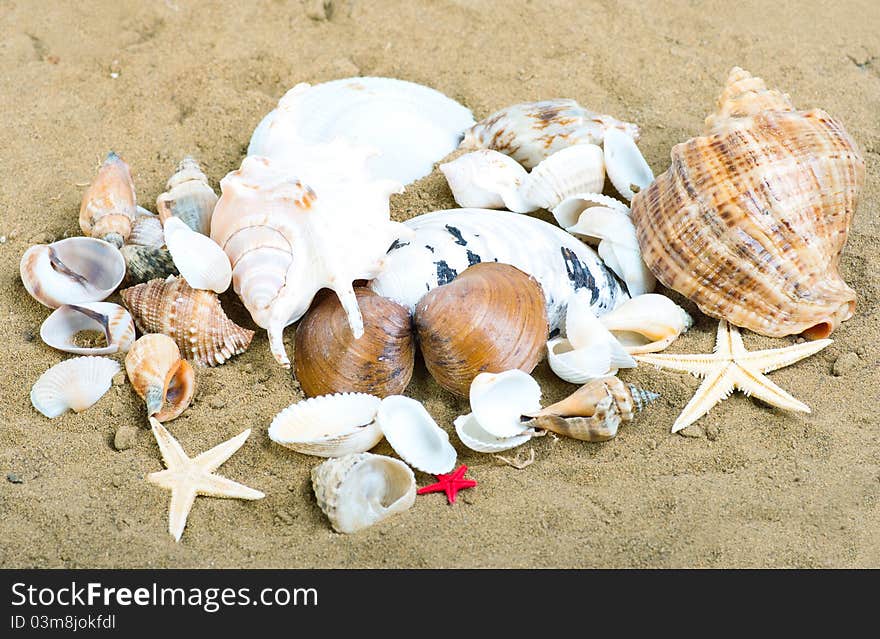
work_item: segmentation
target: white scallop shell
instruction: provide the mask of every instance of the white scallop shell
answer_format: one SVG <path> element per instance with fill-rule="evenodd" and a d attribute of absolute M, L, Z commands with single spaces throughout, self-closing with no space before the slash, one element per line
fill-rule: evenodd
<path fill-rule="evenodd" d="M 527 212 L 536 208 L 523 201 L 518 192 L 528 177 L 527 171 L 511 157 L 493 150 L 479 150 L 461 156 L 452 161 L 438 166 L 445 176 L 456 203 L 462 207 L 468 207 L 494 209 L 506 209 L 516 212 Z"/>
<path fill-rule="evenodd" d="M 86 356 L 66 360 L 48 369 L 33 385 L 30 395 L 31 402 L 35 409 L 50 419 L 57 417 L 70 409 L 79 412 L 87 409 L 99 400 L 109 389 L 112 383 L 112 379 L 120 370 L 120 365 L 114 360 L 104 357 L 90 357 Z"/>
<path fill-rule="evenodd" d="M 468 448 L 477 452 L 486 453 L 495 453 L 514 448 L 530 440 L 534 435 L 535 431 L 529 428 L 521 434 L 513 437 L 497 437 L 483 429 L 472 413 L 457 417 L 454 421 L 455 428 L 461 442 Z"/>
<path fill-rule="evenodd" d="M 572 296 L 568 302 L 565 324 L 566 336 L 552 339 L 547 344 L 549 365 L 557 376 L 571 383 L 583 384 L 592 379 L 616 374 L 618 368 L 635 368 L 636 363 L 614 336 L 593 313 L 584 292 L 580 291 Z"/>
<path fill-rule="evenodd" d="M 166 245 L 180 274 L 192 288 L 212 291 L 222 293 L 227 290 L 232 280 L 232 270 L 229 258 L 220 246 L 210 238 L 192 230 L 182 219 L 172 216 L 165 221 L 164 230 Z"/>
<path fill-rule="evenodd" d="M 421 403 L 413 399 L 400 395 L 393 395 L 383 399 L 376 418 L 389 444 L 401 458 L 416 469 L 435 475 L 451 471 L 454 467 L 457 455 L 455 450 L 449 442 L 449 435 L 440 428 Z"/>
<path fill-rule="evenodd" d="M 372 148 L 379 152 L 368 164 L 372 179 L 390 179 L 406 184 L 430 173 L 434 164 L 456 148 L 465 130 L 475 122 L 468 109 L 433 89 L 409 82 L 387 78 L 358 77 L 332 81 L 313 86 L 306 83 L 297 84 L 282 97 L 276 109 L 265 116 L 253 133 L 247 154 L 269 157 L 283 164 L 300 146 L 326 143 L 338 138 L 343 138 L 355 144 Z"/>
<path fill-rule="evenodd" d="M 600 192 L 604 184 L 605 176 L 603 150 L 595 144 L 578 144 L 558 151 L 539 163 L 531 172 L 520 190 L 520 197 L 531 204 L 533 210 L 541 208 L 550 210 L 573 194 L 595 192 Z"/>
<path fill-rule="evenodd" d="M 614 198 L 598 193 L 582 193 L 571 195 L 563 200 L 556 206 L 551 211 L 558 224 L 563 228 L 567 228 L 576 224 L 581 216 L 587 209 L 595 207 L 606 207 L 629 214 L 629 207 L 625 204 Z"/>
<path fill-rule="evenodd" d="M 76 236 L 45 245 L 34 245 L 25 252 L 20 263 L 20 273 L 22 281 L 29 294 L 42 304 L 51 308 L 56 308 L 64 304 L 78 304 L 103 300 L 115 291 L 125 275 L 125 260 L 119 250 L 111 244 L 96 238 Z"/>
<path fill-rule="evenodd" d="M 521 416 L 540 411 L 541 389 L 537 382 L 526 372 L 515 369 L 497 373 L 481 373 L 475 377 L 470 386 L 469 397 L 473 417 L 484 431 L 499 438 L 504 438 L 521 436 L 528 428 L 522 425 Z"/>
<path fill-rule="evenodd" d="M 636 192 L 645 188 L 653 182 L 654 176 L 651 170 L 632 137 L 616 129 L 608 129 L 605 136 L 604 145 L 605 169 L 608 176 L 617 191 L 628 200 L 632 200 Z"/>
<path fill-rule="evenodd" d="M 405 463 L 389 457 L 367 453 L 359 453 L 329 459 L 313 469 L 311 473 L 312 486 L 319 506 L 329 519 L 334 530 L 343 533 L 355 532 L 408 509 L 414 504 L 416 493 L 416 484 L 413 472 Z"/>
<path fill-rule="evenodd" d="M 630 354 L 638 354 L 662 351 L 692 326 L 693 320 L 686 311 L 667 297 L 657 294 L 644 294 L 626 301 L 616 309 L 600 317 L 601 323 L 611 332 Z"/>
<path fill-rule="evenodd" d="M 340 457 L 348 454 L 364 452 L 374 447 L 384 436 L 376 420 L 381 401 L 378 397 L 362 393 L 342 393 L 315 397 L 293 404 L 276 415 L 267 431 L 270 439 L 279 444 L 305 454 L 326 457 Z"/>
<path fill-rule="evenodd" d="M 161 248 L 165 244 L 163 228 L 161 220 L 158 215 L 151 212 L 141 207 L 137 207 L 137 215 L 133 223 L 131 232 L 126 243 L 135 245 L 146 246 L 154 248 Z"/>
<path fill-rule="evenodd" d="M 128 351 L 135 338 L 135 328 L 132 317 L 126 309 L 116 304 L 107 302 L 93 302 L 76 305 L 63 305 L 51 313 L 41 326 L 40 333 L 41 338 L 47 345 L 65 352 L 83 355 L 105 355 Z M 104 333 L 107 346 L 93 348 L 76 346 L 73 339 L 78 333 L 86 330 L 98 331 Z"/>

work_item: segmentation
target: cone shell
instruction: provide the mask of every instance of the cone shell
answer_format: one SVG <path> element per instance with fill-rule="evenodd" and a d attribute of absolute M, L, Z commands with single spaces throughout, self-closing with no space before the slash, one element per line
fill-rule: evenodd
<path fill-rule="evenodd" d="M 123 301 L 132 314 L 139 329 L 145 333 L 161 333 L 171 337 L 183 354 L 184 358 L 202 366 L 212 366 L 223 363 L 232 357 L 245 351 L 253 338 L 254 332 L 236 325 L 224 313 L 217 295 L 210 291 L 192 289 L 182 278 L 170 278 L 166 280 L 154 280 L 120 291 Z"/>
<path fill-rule="evenodd" d="M 172 339 L 162 334 L 155 333 L 145 335 L 138 339 L 129 351 L 125 359 L 126 373 L 135 391 L 146 402 L 148 414 L 161 422 L 171 420 L 179 416 L 188 406 L 195 392 L 194 371 L 188 362 L 180 358 L 180 351 Z"/>
<path fill-rule="evenodd" d="M 33 407 L 50 419 L 60 416 L 69 409 L 80 412 L 90 407 L 100 399 L 109 389 L 112 383 L 112 379 L 121 368 L 115 360 L 104 357 L 79 357 L 66 360 L 52 367 L 39 378 L 32 388 L 30 396 Z"/>
<path fill-rule="evenodd" d="M 795 111 L 786 95 L 768 90 L 761 80 L 736 67 L 730 74 L 716 113 L 706 120 L 707 133 L 672 148 L 670 169 L 634 197 L 631 210 L 644 260 L 662 283 L 694 301 L 704 313 L 773 338 L 802 332 L 811 337 L 825 337 L 854 311 L 856 295 L 839 276 L 838 264 L 864 178 L 864 162 L 851 138 L 839 122 L 821 110 Z"/>
<path fill-rule="evenodd" d="M 365 453 L 358 453 L 330 459 L 313 469 L 310 476 L 318 505 L 328 518 L 334 530 L 343 533 L 351 533 L 368 527 L 384 519 L 407 510 L 415 503 L 416 487 L 414 474 L 407 465 L 399 460 L 384 456 Z"/>
<path fill-rule="evenodd" d="M 105 240 L 119 247 L 129 238 L 136 215 L 136 200 L 134 186 L 129 167 L 121 157 L 111 151 L 100 168 L 96 177 L 84 195 L 81 206 L 79 220 L 81 229 L 85 235 Z"/>
<path fill-rule="evenodd" d="M 211 219 L 218 197 L 209 184 L 207 178 L 194 158 L 186 157 L 180 163 L 176 171 L 168 180 L 165 192 L 158 197 L 156 203 L 158 213 L 163 223 L 172 217 L 178 218 L 194 231 L 206 235 L 210 235 Z"/>
<path fill-rule="evenodd" d="M 104 355 L 128 351 L 135 338 L 135 328 L 131 315 L 122 307 L 116 304 L 105 302 L 95 302 L 78 305 L 64 305 L 55 310 L 43 323 L 40 330 L 41 339 L 48 345 L 61 351 L 84 355 Z M 74 339 L 78 333 L 88 330 L 102 332 L 106 342 L 106 346 L 86 347 L 77 345 Z"/>
<path fill-rule="evenodd" d="M 472 381 L 481 372 L 501 372 L 517 368 L 530 374 L 542 357 L 549 328 L 542 289 L 537 281 L 516 268 L 505 264 L 486 262 L 469 267 L 450 283 L 434 289 L 422 298 L 416 307 L 414 319 L 421 349 L 428 371 L 442 387 L 460 396 L 467 396 Z"/>
<path fill-rule="evenodd" d="M 178 271 L 170 253 L 167 249 L 148 246 L 130 244 L 122 247 L 120 251 L 124 259 L 126 267 L 126 282 L 133 284 L 143 283 L 157 278 L 164 279 L 171 275 L 178 275 Z"/>
<path fill-rule="evenodd" d="M 412 325 L 409 313 L 404 307 L 365 288 L 357 288 L 354 292 L 364 320 L 364 334 L 356 339 L 351 330 L 345 311 L 336 296 L 328 295 L 316 303 L 300 322 L 296 331 L 294 361 L 296 378 L 307 396 L 327 395 L 346 392 L 367 393 L 381 398 L 402 393 L 408 385 L 413 373 L 415 347 Z"/>

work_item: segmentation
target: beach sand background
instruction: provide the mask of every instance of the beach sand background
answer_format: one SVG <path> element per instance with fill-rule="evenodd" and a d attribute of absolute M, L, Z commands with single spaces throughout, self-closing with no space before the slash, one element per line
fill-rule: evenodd
<path fill-rule="evenodd" d="M 880 9 L 874 0 L 835 2 L 474 1 L 330 2 L 90 1 L 56 3 L 1 0 L 0 5 L 0 236 L 0 371 L 0 567 L 481 567 L 880 566 L 880 443 L 878 437 L 878 289 L 880 285 Z M 410 512 L 355 535 L 336 535 L 315 503 L 308 472 L 321 461 L 275 446 L 266 434 L 275 413 L 300 398 L 291 375 L 273 362 L 262 330 L 246 353 L 220 368 L 197 370 L 198 393 L 190 409 L 168 427 L 192 455 L 251 427 L 251 440 L 218 471 L 268 494 L 258 503 L 198 498 L 180 544 L 167 535 L 168 494 L 143 479 L 163 467 L 140 402 L 127 383 L 114 387 L 93 409 L 49 421 L 30 407 L 29 388 L 43 371 L 67 357 L 41 343 L 37 330 L 49 311 L 26 295 L 17 268 L 27 246 L 79 233 L 77 218 L 82 192 L 109 148 L 118 151 L 131 165 L 140 202 L 150 208 L 182 155 L 197 155 L 214 185 L 239 166 L 254 126 L 292 85 L 358 75 L 392 76 L 432 86 L 469 106 L 478 119 L 514 102 L 564 96 L 642 126 L 641 148 L 656 173 L 668 168 L 670 147 L 699 133 L 731 66 L 740 65 L 790 94 L 799 108 L 821 107 L 842 120 L 864 151 L 868 177 L 841 265 L 844 276 L 860 295 L 857 315 L 834 332 L 832 347 L 770 377 L 813 407 L 810 415 L 784 413 L 737 394 L 714 409 L 688 436 L 669 434 L 670 425 L 699 383 L 692 377 L 642 367 L 622 377 L 663 394 L 661 401 L 607 444 L 589 444 L 547 436 L 533 441 L 536 462 L 522 471 L 456 445 L 478 484 L 450 507 L 441 494 L 419 497 Z M 391 201 L 397 220 L 455 205 L 437 170 Z M 468 406 L 437 387 L 419 364 L 411 389 L 446 430 Z M 697 324 L 670 352 L 710 352 L 717 323 L 686 303 Z M 549 403 L 575 389 L 556 379 L 544 362 L 535 372 Z M 133 447 L 118 453 L 112 446 L 115 431 L 124 425 L 140 427 Z M 231 291 L 222 300 L 233 320 L 254 326 Z M 794 338 L 774 340 L 747 333 L 744 342 L 751 349 L 788 345 Z M 434 480 L 417 472 L 420 486 Z"/>

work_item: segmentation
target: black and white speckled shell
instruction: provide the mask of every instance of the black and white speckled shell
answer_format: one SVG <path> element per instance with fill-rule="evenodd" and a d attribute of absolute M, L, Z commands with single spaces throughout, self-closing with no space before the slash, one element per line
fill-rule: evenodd
<path fill-rule="evenodd" d="M 411 240 L 395 242 L 387 254 L 388 266 L 369 285 L 376 293 L 396 301 L 412 310 L 421 298 L 433 288 L 450 282 L 461 272 L 473 264 L 492 261 L 513 265 L 533 277 L 541 284 L 546 300 L 551 332 L 561 328 L 565 315 L 565 304 L 574 291 L 584 288 L 590 291 L 592 309 L 598 316 L 610 311 L 629 297 L 624 286 L 604 264 L 593 249 L 563 230 L 536 218 L 503 211 L 470 208 L 438 211 L 422 215 L 404 223 L 416 232 Z"/>

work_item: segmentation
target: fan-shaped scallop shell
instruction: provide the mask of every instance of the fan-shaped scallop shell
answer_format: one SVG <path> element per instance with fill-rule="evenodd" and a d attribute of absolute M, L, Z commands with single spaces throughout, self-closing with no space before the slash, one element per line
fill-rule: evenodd
<path fill-rule="evenodd" d="M 104 357 L 94 357 L 86 356 L 66 360 L 50 368 L 33 385 L 30 395 L 31 402 L 38 411 L 50 419 L 57 417 L 70 409 L 79 412 L 87 409 L 99 400 L 109 389 L 112 383 L 112 379 L 121 368 L 115 360 Z"/>
<path fill-rule="evenodd" d="M 85 193 L 82 200 L 79 219 L 81 229 L 85 235 L 105 240 L 120 248 L 128 239 L 137 214 L 135 190 L 129 167 L 121 157 L 111 150 L 101 166 L 96 177 Z"/>

